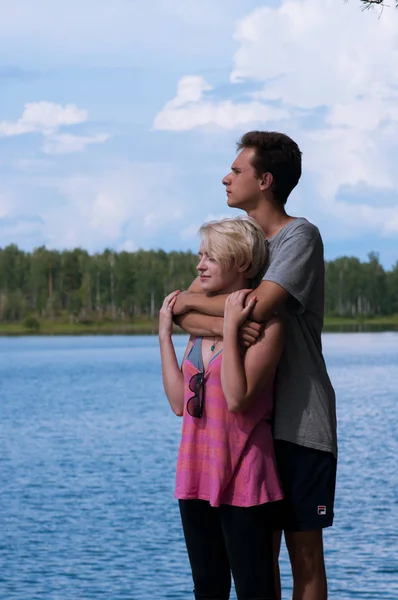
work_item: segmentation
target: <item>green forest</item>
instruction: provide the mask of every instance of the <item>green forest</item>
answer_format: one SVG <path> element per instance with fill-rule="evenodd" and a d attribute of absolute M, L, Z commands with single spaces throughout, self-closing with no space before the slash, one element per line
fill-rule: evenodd
<path fill-rule="evenodd" d="M 41 332 L 45 333 L 114 332 L 155 332 L 158 310 L 165 295 L 175 289 L 187 289 L 196 273 L 197 256 L 191 252 L 138 251 L 117 253 L 108 249 L 101 253 L 91 255 L 83 249 L 56 251 L 41 247 L 26 253 L 13 244 L 0 249 L 0 333 Z M 370 253 L 366 262 L 354 257 L 343 257 L 326 263 L 326 324 L 371 322 L 398 324 L 398 262 L 390 271 L 383 268 L 376 253 Z"/>

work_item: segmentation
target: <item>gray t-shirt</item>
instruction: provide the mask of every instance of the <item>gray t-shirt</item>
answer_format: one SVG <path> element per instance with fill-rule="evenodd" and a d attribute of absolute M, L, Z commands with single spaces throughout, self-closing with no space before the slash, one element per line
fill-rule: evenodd
<path fill-rule="evenodd" d="M 323 243 L 318 229 L 304 218 L 297 218 L 289 223 L 273 237 L 269 239 L 269 256 L 264 279 L 278 284 L 291 294 L 282 311 L 286 321 L 286 342 L 276 376 L 274 437 L 308 447 L 331 452 L 337 457 L 337 443 L 335 394 L 327 372 L 322 352 L 321 336 L 324 312 L 324 266 Z"/>

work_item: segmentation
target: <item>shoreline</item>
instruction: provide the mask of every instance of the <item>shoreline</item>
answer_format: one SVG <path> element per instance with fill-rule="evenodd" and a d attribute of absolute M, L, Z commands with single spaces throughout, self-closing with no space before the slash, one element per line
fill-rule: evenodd
<path fill-rule="evenodd" d="M 157 320 L 145 320 L 134 322 L 113 322 L 109 321 L 94 323 L 77 323 L 59 322 L 48 320 L 36 320 L 36 328 L 28 327 L 23 322 L 9 323 L 0 323 L 0 336 L 23 336 L 90 335 L 158 335 L 158 325 Z M 327 333 L 336 332 L 365 332 L 398 331 L 398 315 L 368 319 L 359 319 L 335 317 L 325 317 L 323 332 Z M 179 334 L 184 333 L 176 326 L 174 333 Z"/>

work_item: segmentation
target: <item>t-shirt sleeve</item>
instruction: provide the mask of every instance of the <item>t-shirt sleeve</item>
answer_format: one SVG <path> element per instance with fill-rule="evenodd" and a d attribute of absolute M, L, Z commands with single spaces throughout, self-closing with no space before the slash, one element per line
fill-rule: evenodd
<path fill-rule="evenodd" d="M 263 279 L 265 281 L 270 281 L 278 284 L 282 287 L 298 302 L 297 311 L 302 313 L 306 308 L 307 302 L 316 278 L 320 276 L 323 263 L 323 244 L 318 231 L 314 227 L 314 231 L 297 232 L 293 232 L 283 240 L 276 251 L 266 272 Z"/>

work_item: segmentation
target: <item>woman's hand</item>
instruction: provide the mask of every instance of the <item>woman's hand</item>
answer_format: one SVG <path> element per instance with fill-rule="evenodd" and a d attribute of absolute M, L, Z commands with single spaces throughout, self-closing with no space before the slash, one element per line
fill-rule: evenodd
<path fill-rule="evenodd" d="M 252 309 L 257 301 L 257 297 L 251 298 L 246 307 L 245 302 L 247 297 L 252 291 L 252 289 L 244 289 L 232 293 L 228 296 L 225 304 L 224 321 L 224 330 L 231 328 L 236 330 L 247 320 Z"/>
<path fill-rule="evenodd" d="M 181 292 L 177 290 L 165 297 L 162 306 L 159 313 L 159 337 L 169 337 L 172 335 L 173 327 L 173 307 L 175 303 L 177 295 Z"/>

